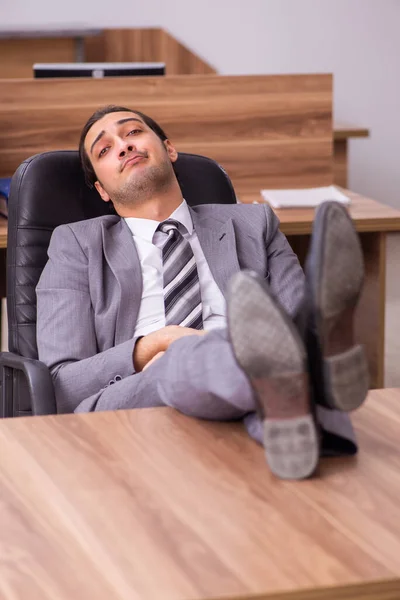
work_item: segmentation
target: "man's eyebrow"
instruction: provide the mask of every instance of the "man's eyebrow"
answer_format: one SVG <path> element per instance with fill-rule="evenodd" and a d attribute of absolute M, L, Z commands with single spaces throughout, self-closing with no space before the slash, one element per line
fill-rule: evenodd
<path fill-rule="evenodd" d="M 127 118 L 121 119 L 117 121 L 117 125 L 121 125 L 127 122 L 133 121 L 137 121 L 143 125 L 144 124 L 140 119 L 133 117 L 129 117 Z M 90 149 L 90 153 L 92 154 L 93 148 L 102 137 L 105 134 L 105 130 L 102 130 L 97 136 L 93 142 Z"/>
<path fill-rule="evenodd" d="M 102 137 L 105 133 L 105 130 L 102 130 L 97 136 L 92 144 L 90 150 L 91 155 L 93 150 L 94 147 L 97 143 Z"/>
<path fill-rule="evenodd" d="M 120 125 L 130 121 L 136 121 L 144 125 L 143 120 L 142 122 L 139 118 L 131 117 L 127 117 L 129 118 L 119 119 L 121 120 L 117 121 L 117 125 Z"/>

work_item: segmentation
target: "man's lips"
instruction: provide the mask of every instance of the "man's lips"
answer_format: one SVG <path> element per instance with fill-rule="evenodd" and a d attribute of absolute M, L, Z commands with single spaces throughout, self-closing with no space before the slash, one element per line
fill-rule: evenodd
<path fill-rule="evenodd" d="M 147 158 L 147 155 L 143 154 L 136 154 L 132 156 L 125 160 L 125 162 L 123 163 L 121 171 L 123 171 L 127 165 L 131 164 L 135 164 L 144 158 Z"/>

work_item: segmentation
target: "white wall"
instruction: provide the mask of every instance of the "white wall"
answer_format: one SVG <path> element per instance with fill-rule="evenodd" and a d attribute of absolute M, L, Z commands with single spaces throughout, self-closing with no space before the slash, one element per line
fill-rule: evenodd
<path fill-rule="evenodd" d="M 400 0 L 239 0 L 141 0 L 120 0 L 116 3 L 87 0 L 69 0 L 63 3 L 52 0 L 0 0 L 0 28 L 37 27 L 60 27 L 73 24 L 94 27 L 162 26 L 225 74 L 334 72 L 334 111 L 336 119 L 371 128 L 371 138 L 351 141 L 350 166 L 350 188 L 400 208 L 400 117 Z"/>

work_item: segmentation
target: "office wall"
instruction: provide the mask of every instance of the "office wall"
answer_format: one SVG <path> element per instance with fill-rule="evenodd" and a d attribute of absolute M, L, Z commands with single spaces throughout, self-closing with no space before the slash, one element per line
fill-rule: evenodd
<path fill-rule="evenodd" d="M 352 141 L 350 159 L 350 187 L 400 208 L 400 116 L 400 0 L 147 0 L 143 2 L 124 0 L 112 4 L 85 0 L 70 0 L 63 4 L 50 0 L 14 0 L 6 5 L 0 3 L 0 28 L 14 27 L 59 27 L 71 25 L 86 25 L 92 27 L 114 27 L 159 26 L 166 29 L 224 74 L 334 72 L 334 107 L 336 119 L 371 128 L 371 138 Z"/>

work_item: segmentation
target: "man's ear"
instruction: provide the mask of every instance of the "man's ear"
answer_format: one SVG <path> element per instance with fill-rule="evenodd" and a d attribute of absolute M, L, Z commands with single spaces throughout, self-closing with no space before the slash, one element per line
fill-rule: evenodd
<path fill-rule="evenodd" d="M 176 161 L 178 157 L 178 153 L 175 148 L 169 140 L 164 140 L 164 145 L 171 161 L 171 162 L 175 162 Z"/>
<path fill-rule="evenodd" d="M 101 197 L 103 201 L 108 202 L 111 200 L 109 195 L 108 194 L 104 189 L 100 183 L 99 181 L 96 181 L 94 185 L 97 191 Z"/>

